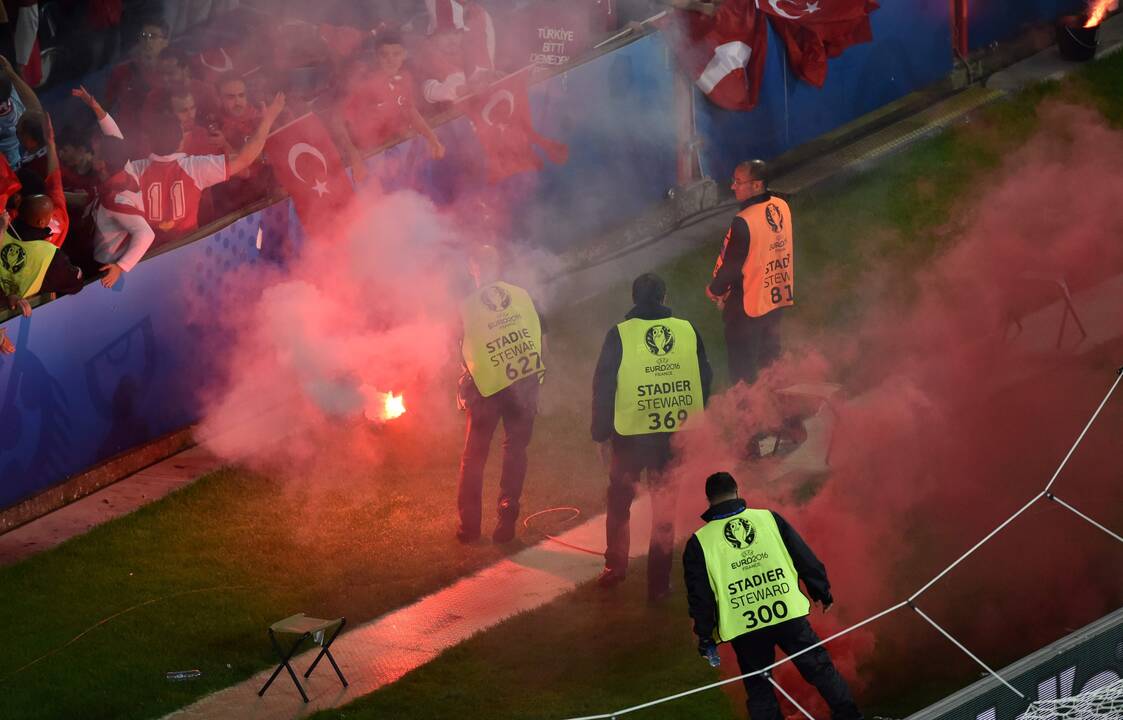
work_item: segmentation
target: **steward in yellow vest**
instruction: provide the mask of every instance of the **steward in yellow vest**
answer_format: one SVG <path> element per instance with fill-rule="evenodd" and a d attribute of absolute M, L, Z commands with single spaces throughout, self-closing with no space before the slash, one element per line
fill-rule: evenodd
<path fill-rule="evenodd" d="M 597 364 L 593 384 L 593 415 L 591 433 L 594 441 L 602 444 L 602 456 L 610 456 L 608 499 L 606 527 L 606 568 L 597 582 L 603 587 L 615 586 L 625 578 L 629 553 L 629 511 L 641 476 L 645 473 L 653 505 L 651 543 L 648 556 L 648 597 L 655 602 L 668 596 L 674 534 L 675 496 L 672 480 L 664 473 L 672 458 L 671 436 L 678 431 L 688 432 L 697 424 L 709 395 L 712 373 L 701 337 L 689 321 L 673 317 L 671 309 L 665 306 L 666 284 L 658 276 L 648 273 L 635 278 L 632 289 L 634 306 L 623 321 L 608 331 Z"/>
<path fill-rule="evenodd" d="M 498 253 L 492 246 L 483 246 L 476 251 L 470 263 L 476 287 L 460 305 L 462 328 L 461 350 L 465 370 L 460 379 L 457 398 L 467 413 L 466 439 L 458 479 L 459 541 L 473 543 L 480 537 L 483 474 L 494 433 L 502 421 L 505 433 L 497 510 L 498 520 L 492 536 L 493 542 L 504 543 L 513 540 L 520 507 L 520 498 L 528 467 L 528 451 L 538 406 L 539 386 L 547 372 L 543 343 L 544 325 L 530 296 L 524 289 L 499 280 L 500 262 Z"/>
<path fill-rule="evenodd" d="M 83 287 L 81 270 L 72 265 L 66 255 L 51 242 L 52 231 L 48 225 L 52 205 L 50 199 L 40 195 L 24 197 L 20 214 L 0 235 L 0 295 L 6 302 L 1 305 L 13 309 L 21 306 L 20 300 L 44 294 L 64 295 L 79 292 Z M 24 314 L 30 314 L 30 307 L 22 303 Z"/>
<path fill-rule="evenodd" d="M 783 199 L 768 192 L 766 188 L 767 168 L 763 161 L 756 160 L 740 164 L 735 171 L 732 188 L 741 208 L 726 235 L 706 293 L 722 308 L 730 370 L 732 381 L 754 382 L 759 371 L 773 362 L 780 354 L 779 322 L 783 309 L 795 303 L 795 288 L 792 220 L 789 206 Z"/>
<path fill-rule="evenodd" d="M 825 568 L 798 534 L 779 514 L 766 510 L 748 508 L 740 498 L 737 483 L 729 473 L 719 472 L 707 477 L 705 489 L 710 508 L 701 517 L 707 523 L 688 540 L 682 560 L 690 613 L 703 657 L 716 654 L 715 631 L 719 642 L 731 642 L 743 675 L 772 665 L 777 645 L 790 657 L 820 642 L 807 619 L 811 605 L 799 586 L 801 580 L 808 596 L 828 611 L 833 601 Z M 861 720 L 861 715 L 846 684 L 822 646 L 792 659 L 802 676 L 816 688 L 830 707 L 833 720 Z M 781 715 L 773 688 L 765 677 L 758 675 L 744 679 L 751 720 L 773 720 Z"/>

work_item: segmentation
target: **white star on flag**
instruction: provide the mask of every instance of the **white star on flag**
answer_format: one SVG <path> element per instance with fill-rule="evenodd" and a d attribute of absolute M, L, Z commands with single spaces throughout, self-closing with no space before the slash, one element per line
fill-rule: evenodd
<path fill-rule="evenodd" d="M 805 10 L 807 14 L 811 14 L 816 12 L 820 9 L 818 0 L 814 2 L 807 2 Z"/>
<path fill-rule="evenodd" d="M 313 189 L 317 194 L 319 198 L 326 194 L 329 194 L 328 185 L 322 180 L 317 180 L 313 185 Z"/>

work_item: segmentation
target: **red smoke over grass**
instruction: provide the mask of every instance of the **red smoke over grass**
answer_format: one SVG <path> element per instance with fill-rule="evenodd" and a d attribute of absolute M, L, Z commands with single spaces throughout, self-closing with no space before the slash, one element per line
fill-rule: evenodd
<path fill-rule="evenodd" d="M 451 402 L 436 402 L 431 386 L 446 382 L 454 348 L 458 263 L 451 263 L 462 240 L 428 200 L 410 192 L 360 198 L 349 217 L 338 217 L 307 240 L 286 271 L 261 280 L 246 279 L 261 286 L 259 297 L 225 319 L 233 342 L 223 350 L 226 372 L 214 386 L 205 389 L 206 411 L 199 435 L 211 450 L 223 457 L 302 481 L 326 477 L 314 469 L 329 461 L 338 468 L 353 462 L 356 470 L 377 463 L 385 450 L 379 426 L 406 413 L 404 397 L 410 397 L 410 409 L 426 419 L 416 430 L 438 432 L 450 423 L 454 412 Z"/>
<path fill-rule="evenodd" d="M 700 477 L 733 466 L 749 504 L 777 509 L 802 533 L 828 566 L 837 603 L 832 615 L 811 618 L 822 637 L 905 599 L 1041 490 L 1111 383 L 1113 369 L 1123 363 L 1123 296 L 1109 306 L 1076 308 L 1102 330 L 1074 352 L 1077 336 L 1071 325 L 1064 352 L 1029 353 L 1026 338 L 1002 339 L 1009 320 L 1058 301 L 1060 295 L 1042 277 L 1065 279 L 1075 292 L 1123 273 L 1123 170 L 1123 137 L 1085 108 L 1047 104 L 1041 111 L 1041 130 L 963 201 L 950 220 L 958 239 L 917 276 L 915 300 L 907 305 L 875 302 L 855 327 L 842 328 L 811 351 L 795 349 L 751 388 L 736 388 L 715 401 L 707 415 L 723 432 L 686 434 L 684 511 L 701 511 Z M 1123 547 L 1045 499 L 917 601 L 920 607 L 994 667 L 1025 654 L 1116 608 L 1123 597 L 1118 569 Z M 766 482 L 768 463 L 738 463 L 745 441 L 755 430 L 775 427 L 779 418 L 775 390 L 796 382 L 826 381 L 851 376 L 852 398 L 840 402 L 828 480 L 805 502 L 806 484 Z M 973 676 L 960 674 L 966 659 L 909 609 L 831 644 L 831 655 L 856 688 L 884 699 L 917 686 L 919 677 L 959 685 Z M 1056 493 L 1116 530 L 1122 523 L 1117 436 L 1123 424 L 1123 398 L 1115 398 L 1057 483 Z M 827 715 L 816 694 L 788 668 L 777 680 L 818 718 Z M 1058 326 L 1050 324 L 1044 347 L 1050 347 Z M 693 516 L 682 527 L 698 527 Z"/>

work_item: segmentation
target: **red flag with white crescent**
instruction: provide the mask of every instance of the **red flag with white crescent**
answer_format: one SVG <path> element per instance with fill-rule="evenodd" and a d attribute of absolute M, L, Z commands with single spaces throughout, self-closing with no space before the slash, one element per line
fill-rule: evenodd
<path fill-rule="evenodd" d="M 767 50 L 767 24 L 751 0 L 725 0 L 712 16 L 692 11 L 677 10 L 662 26 L 680 64 L 713 103 L 728 110 L 750 110 L 758 101 Z"/>
<path fill-rule="evenodd" d="M 307 231 L 324 222 L 327 216 L 343 209 L 355 194 L 345 170 L 342 160 L 326 127 L 315 113 L 309 113 L 271 132 L 265 147 L 265 153 L 277 179 L 292 198 L 298 215 Z"/>
<path fill-rule="evenodd" d="M 869 14 L 880 7 L 875 0 L 757 0 L 761 11 L 767 13 L 774 29 L 785 44 L 793 72 L 803 80 L 819 88 L 824 84 L 827 72 L 827 60 L 841 54 L 848 46 L 873 40 Z"/>
<path fill-rule="evenodd" d="M 528 72 L 520 72 L 508 76 L 468 101 L 466 110 L 486 155 L 488 182 L 495 183 L 518 173 L 540 170 L 545 165 L 533 147 L 541 148 L 548 159 L 557 164 L 564 164 L 568 159 L 568 146 L 545 137 L 536 131 L 531 118 L 527 88 Z"/>

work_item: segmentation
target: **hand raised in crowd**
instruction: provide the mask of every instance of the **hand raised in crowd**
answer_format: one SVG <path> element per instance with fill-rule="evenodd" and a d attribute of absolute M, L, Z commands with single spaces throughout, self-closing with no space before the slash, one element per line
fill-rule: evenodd
<path fill-rule="evenodd" d="M 108 289 L 114 287 L 122 275 L 123 271 L 119 264 L 115 263 L 102 265 L 99 269 L 103 274 L 100 280 L 101 285 Z"/>
<path fill-rule="evenodd" d="M 0 328 L 0 354 L 13 354 L 16 350 L 15 346 L 8 337 L 4 329 L 5 328 Z"/>
<path fill-rule="evenodd" d="M 18 310 L 23 317 L 30 317 L 32 313 L 32 309 L 28 301 L 17 295 L 7 295 L 7 303 L 10 310 Z"/>
<path fill-rule="evenodd" d="M 71 91 L 72 96 L 78 99 L 82 102 L 94 112 L 97 119 L 101 120 L 107 114 L 100 104 L 88 91 L 84 86 L 81 85 Z"/>
<path fill-rule="evenodd" d="M 277 93 L 269 104 L 263 108 L 263 116 L 269 125 L 272 125 L 283 110 L 285 105 L 285 97 L 284 93 Z"/>

